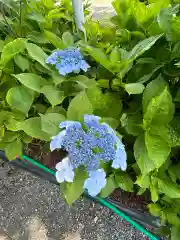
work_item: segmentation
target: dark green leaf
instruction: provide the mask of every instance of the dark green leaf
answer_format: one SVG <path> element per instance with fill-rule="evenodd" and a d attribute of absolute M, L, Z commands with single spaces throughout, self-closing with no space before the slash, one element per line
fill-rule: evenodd
<path fill-rule="evenodd" d="M 82 92 L 80 93 L 74 97 L 70 103 L 69 107 L 68 108 L 67 114 L 67 118 L 71 120 L 83 120 L 84 115 L 87 114 L 92 114 L 93 112 L 92 104 L 91 103 L 88 98 L 85 92 Z"/>
<path fill-rule="evenodd" d="M 138 43 L 130 52 L 128 58 L 129 59 L 132 61 L 134 60 L 141 55 L 146 51 L 150 49 L 156 42 L 156 41 L 162 37 L 162 33 L 161 35 L 153 36 L 141 41 L 141 42 Z"/>
<path fill-rule="evenodd" d="M 46 113 L 45 115 L 41 115 L 41 121 L 42 131 L 43 131 L 49 134 L 50 135 L 54 136 L 58 134 L 60 131 L 59 124 L 64 121 L 66 120 L 65 116 L 58 113 Z"/>
<path fill-rule="evenodd" d="M 173 226 L 171 230 L 171 240 L 179 240 L 180 232 L 180 228 L 175 226 Z"/>
<path fill-rule="evenodd" d="M 143 131 L 142 117 L 141 116 L 139 113 L 134 113 L 130 114 L 126 113 L 123 113 L 121 119 L 121 123 L 122 127 L 124 127 L 128 134 L 131 134 L 135 136 L 139 136 Z"/>
<path fill-rule="evenodd" d="M 17 86 L 17 87 L 10 88 L 7 94 L 6 99 L 7 103 L 11 106 L 12 109 L 16 109 L 22 112 L 26 115 L 28 114 L 28 110 L 29 111 L 34 100 L 34 92 L 31 90 L 23 86 Z"/>
<path fill-rule="evenodd" d="M 0 40 L 0 52 L 2 52 L 4 47 L 4 41 L 2 40 Z"/>
<path fill-rule="evenodd" d="M 65 46 L 62 40 L 57 36 L 53 33 L 49 31 L 46 30 L 44 31 L 45 35 L 49 41 L 51 43 L 58 49 L 63 49 Z"/>
<path fill-rule="evenodd" d="M 125 191 L 132 192 L 133 192 L 133 186 L 134 184 L 132 180 L 129 175 L 125 172 L 119 172 L 121 173 L 116 173 L 115 176 L 115 181 L 119 187 Z"/>

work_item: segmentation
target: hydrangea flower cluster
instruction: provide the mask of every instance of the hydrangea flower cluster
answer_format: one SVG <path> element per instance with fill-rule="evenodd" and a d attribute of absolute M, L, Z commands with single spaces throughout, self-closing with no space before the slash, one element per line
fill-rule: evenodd
<path fill-rule="evenodd" d="M 81 69 L 85 72 L 87 71 L 90 66 L 87 63 L 83 58 L 79 49 L 77 48 L 70 48 L 62 50 L 57 50 L 55 51 L 47 58 L 46 63 L 53 65 L 55 65 L 56 69 L 58 70 L 60 74 L 65 76 L 65 75 L 73 72 L 78 73 L 79 73 Z"/>
<path fill-rule="evenodd" d="M 114 130 L 106 123 L 101 123 L 100 120 L 102 118 L 92 115 L 85 115 L 83 125 L 79 122 L 75 121 L 65 121 L 60 124 L 60 128 L 63 129 L 57 136 L 52 137 L 52 140 L 50 144 L 51 151 L 62 148 L 68 152 L 68 157 L 56 165 L 57 170 L 56 177 L 58 182 L 64 182 L 62 181 L 72 182 L 74 178 L 73 170 L 83 164 L 87 168 L 89 175 L 89 179 L 85 180 L 84 187 L 88 192 L 91 196 L 96 196 L 106 184 L 106 175 L 103 169 L 100 168 L 100 162 L 102 161 L 106 163 L 112 160 L 112 168 L 126 170 L 127 166 L 126 159 L 127 158 L 124 146 Z"/>

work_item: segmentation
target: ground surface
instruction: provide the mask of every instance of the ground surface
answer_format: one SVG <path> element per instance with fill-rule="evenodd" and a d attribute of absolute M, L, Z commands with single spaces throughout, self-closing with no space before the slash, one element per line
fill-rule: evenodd
<path fill-rule="evenodd" d="M 136 240 L 145 239 L 142 234 L 132 229 L 128 224 L 124 222 L 109 210 L 88 200 L 83 199 L 76 202 L 70 209 L 60 196 L 58 187 L 51 184 L 28 173 L 17 170 L 13 174 L 0 180 L 0 240 L 10 239 L 15 240 Z"/>

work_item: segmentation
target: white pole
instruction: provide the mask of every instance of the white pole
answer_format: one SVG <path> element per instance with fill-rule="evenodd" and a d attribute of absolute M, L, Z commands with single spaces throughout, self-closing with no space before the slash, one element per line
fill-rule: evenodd
<path fill-rule="evenodd" d="M 72 0 L 72 3 L 74 11 L 76 25 L 77 29 L 78 29 L 84 32 L 85 34 L 85 30 L 83 25 L 85 20 L 84 15 L 83 0 Z"/>

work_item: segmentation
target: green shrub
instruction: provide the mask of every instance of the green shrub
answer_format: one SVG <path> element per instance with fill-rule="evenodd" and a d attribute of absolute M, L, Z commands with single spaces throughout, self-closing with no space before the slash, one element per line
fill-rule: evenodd
<path fill-rule="evenodd" d="M 11 3 L 7 4 L 3 12 L 4 19 L 0 22 L 2 26 L 0 32 L 1 38 L 0 45 L 1 57 L 0 61 L 1 71 L 0 94 L 0 148 L 4 149 L 9 159 L 13 159 L 22 153 L 22 145 L 34 138 L 49 142 L 51 136 L 57 134 L 59 123 L 66 119 L 75 120 L 89 112 L 99 116 L 122 135 L 128 156 L 128 169 L 126 173 L 119 170 L 105 169 L 108 175 L 107 184 L 100 194 L 105 197 L 118 187 L 129 192 L 135 191 L 139 195 L 149 190 L 153 202 L 148 206 L 152 215 L 159 216 L 163 222 L 168 223 L 172 226 L 171 239 L 179 239 L 180 227 L 180 192 L 179 177 L 180 165 L 178 160 L 180 149 L 180 92 L 179 88 L 180 68 L 180 8 L 179 1 L 163 0 L 149 1 L 149 6 L 136 0 L 116 0 L 112 3 L 117 14 L 104 24 L 88 19 L 85 25 L 87 36 L 86 42 L 75 31 L 73 21 L 72 9 L 68 1 L 62 2 L 69 7 L 60 6 L 55 8 L 53 2 L 40 0 L 40 3 L 31 0 L 28 5 L 23 2 L 22 14 L 17 14 L 19 7 L 11 8 Z M 56 48 L 64 49 L 73 46 L 79 46 L 92 69 L 85 74 L 81 75 L 74 74 L 63 77 L 45 63 L 48 54 Z M 66 199 L 70 203 L 82 194 L 82 187 L 79 178 L 66 189 Z"/>

